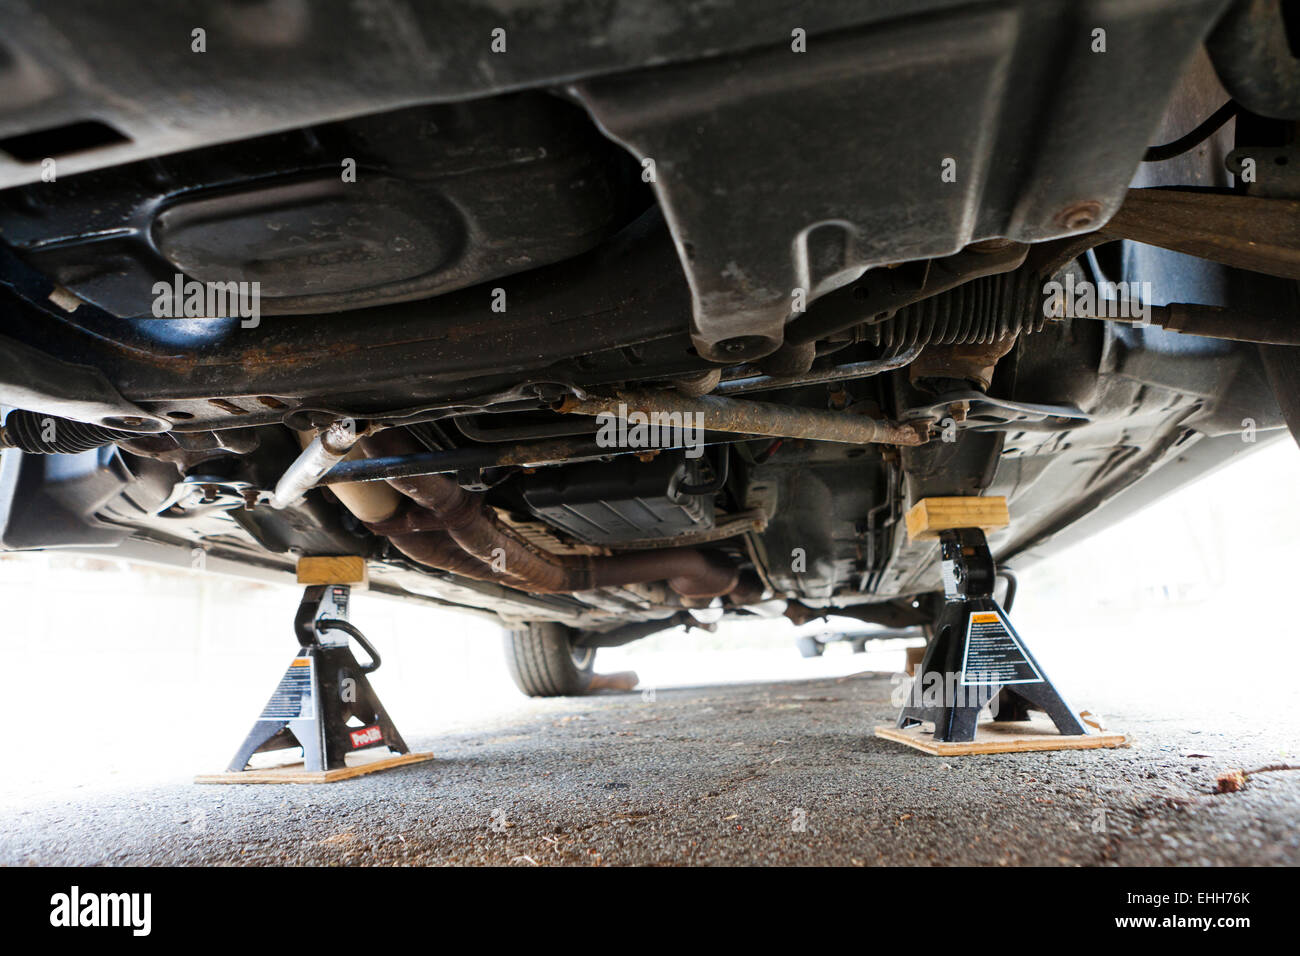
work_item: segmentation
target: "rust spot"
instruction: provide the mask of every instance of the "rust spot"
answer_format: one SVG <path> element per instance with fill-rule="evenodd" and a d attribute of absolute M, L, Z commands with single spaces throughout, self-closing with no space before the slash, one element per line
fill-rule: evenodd
<path fill-rule="evenodd" d="M 303 348 L 297 344 L 288 343 L 264 347 L 248 348 L 230 357 L 233 361 L 223 361 L 219 364 L 232 364 L 247 368 L 257 368 L 274 367 L 285 369 L 316 364 L 324 357 L 339 357 L 358 351 L 359 347 L 353 344 L 331 344 L 316 346 L 309 350 Z"/>
<path fill-rule="evenodd" d="M 248 415 L 249 411 L 234 403 L 223 399 L 210 399 L 208 403 L 231 414 L 236 415 Z"/>

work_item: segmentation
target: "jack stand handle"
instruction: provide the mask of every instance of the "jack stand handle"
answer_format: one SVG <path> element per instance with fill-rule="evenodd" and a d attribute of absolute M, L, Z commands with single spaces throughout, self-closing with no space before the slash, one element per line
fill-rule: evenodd
<path fill-rule="evenodd" d="M 368 674 L 378 670 L 382 662 L 380 655 L 375 648 L 358 628 L 349 622 L 338 619 L 319 619 L 315 625 L 318 631 L 341 630 L 357 641 L 372 659 L 370 662 L 359 666 L 360 672 Z"/>
<path fill-rule="evenodd" d="M 1013 606 L 1018 586 L 1018 580 L 1014 572 L 1009 568 L 998 567 L 994 574 L 1006 581 L 1006 591 L 1001 605 L 1004 611 L 1009 614 Z"/>

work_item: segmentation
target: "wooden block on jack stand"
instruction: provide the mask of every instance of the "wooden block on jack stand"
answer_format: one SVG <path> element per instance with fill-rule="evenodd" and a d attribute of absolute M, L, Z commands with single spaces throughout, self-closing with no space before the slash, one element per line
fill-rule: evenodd
<path fill-rule="evenodd" d="M 368 586 L 368 570 L 364 557 L 353 555 L 342 556 L 306 556 L 299 558 L 297 566 L 297 583 L 305 585 L 348 585 L 364 587 Z"/>
<path fill-rule="evenodd" d="M 986 532 L 1009 526 L 1009 513 L 1005 496 L 984 497 L 932 497 L 922 499 L 906 512 L 905 519 L 909 541 L 936 539 L 941 531 L 962 528 L 978 528 Z"/>
<path fill-rule="evenodd" d="M 935 741 L 932 724 L 918 725 L 905 729 L 882 725 L 875 729 L 875 736 L 903 744 L 932 755 L 947 756 L 1000 753 L 1128 747 L 1130 742 L 1125 734 L 1102 732 L 1083 735 L 1061 735 L 1049 719 L 1037 718 L 1025 721 L 981 721 L 976 728 L 975 740 L 968 742 Z"/>

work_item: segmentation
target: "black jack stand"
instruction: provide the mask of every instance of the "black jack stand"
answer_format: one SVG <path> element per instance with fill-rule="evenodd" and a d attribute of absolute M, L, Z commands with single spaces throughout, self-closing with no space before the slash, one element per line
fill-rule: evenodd
<path fill-rule="evenodd" d="M 398 754 L 407 754 L 408 748 L 365 676 L 379 668 L 382 659 L 360 631 L 346 620 L 350 589 L 348 585 L 312 585 L 306 589 L 294 620 L 300 648 L 261 714 L 228 767 L 228 773 L 244 772 L 252 754 L 296 747 L 303 748 L 303 771 L 316 773 L 343 769 L 347 754 L 384 746 Z M 368 664 L 360 665 L 348 647 L 348 636 L 356 639 L 372 659 Z"/>
<path fill-rule="evenodd" d="M 990 704 L 995 722 L 1024 721 L 1030 708 L 1045 711 L 1062 735 L 1087 735 L 1089 731 L 1063 699 L 1020 638 L 993 597 L 996 569 L 982 530 L 974 527 L 940 531 L 941 557 L 945 604 L 934 626 L 934 636 L 917 671 L 907 705 L 903 707 L 895 726 L 903 730 L 931 720 L 935 724 L 934 740 L 944 742 L 969 742 L 975 739 L 978 717 L 983 707 Z"/>

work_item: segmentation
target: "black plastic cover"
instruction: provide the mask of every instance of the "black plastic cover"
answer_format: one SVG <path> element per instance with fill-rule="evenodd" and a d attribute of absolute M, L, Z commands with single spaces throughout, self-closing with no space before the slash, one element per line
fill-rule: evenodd
<path fill-rule="evenodd" d="M 257 283 L 261 315 L 332 312 L 428 297 L 586 253 L 649 201 L 630 157 L 598 132 L 579 108 L 547 94 L 530 92 L 494 98 L 469 107 L 428 105 L 179 154 L 14 190 L 0 195 L 0 234 L 26 261 L 81 298 L 119 317 L 153 316 L 158 282 L 173 284 L 178 274 L 198 284 Z"/>
<path fill-rule="evenodd" d="M 687 460 L 682 453 L 662 453 L 647 463 L 632 456 L 622 456 L 610 462 L 596 462 L 543 470 L 525 479 L 520 492 L 535 515 L 584 542 L 605 545 L 650 538 L 666 538 L 685 533 L 710 529 L 715 524 L 712 496 L 676 496 L 678 484 L 697 481 L 697 460 Z"/>

